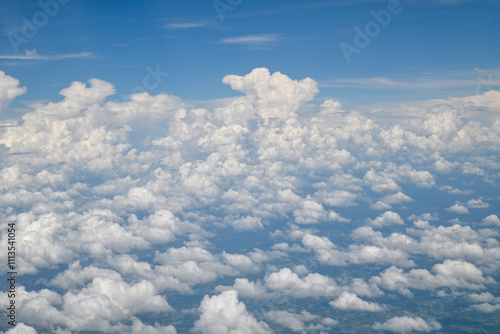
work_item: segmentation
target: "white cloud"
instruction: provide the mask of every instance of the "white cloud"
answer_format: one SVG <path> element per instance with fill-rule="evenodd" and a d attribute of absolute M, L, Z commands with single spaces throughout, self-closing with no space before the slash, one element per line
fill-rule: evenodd
<path fill-rule="evenodd" d="M 485 303 L 481 303 L 483 304 L 478 304 L 472 305 L 472 308 L 479 311 L 486 313 L 491 313 L 496 312 L 500 310 L 500 303 L 495 304 Z"/>
<path fill-rule="evenodd" d="M 380 216 L 375 219 L 368 219 L 368 223 L 373 226 L 379 228 L 387 226 L 396 225 L 403 225 L 404 223 L 403 219 L 400 216 L 400 215 L 394 212 L 390 211 L 386 211 Z"/>
<path fill-rule="evenodd" d="M 177 97 L 164 94 L 153 96 L 146 92 L 129 95 L 130 101 L 122 102 L 107 102 L 101 113 L 96 113 L 94 117 L 109 118 L 110 121 L 119 125 L 128 124 L 134 126 L 139 123 L 148 124 L 169 118 L 177 111 L 186 105 Z"/>
<path fill-rule="evenodd" d="M 457 287 L 475 290 L 485 288 L 485 284 L 491 284 L 495 282 L 493 278 L 483 276 L 483 272 L 474 265 L 462 260 L 445 260 L 443 263 L 434 265 L 432 269 L 435 275 L 425 269 L 413 269 L 406 273 L 404 271 L 393 266 L 383 271 L 380 275 L 371 277 L 369 282 L 377 284 L 381 288 L 399 292 L 404 295 L 411 296 L 412 294 L 409 289 L 413 289 L 430 290 L 442 287 Z"/>
<path fill-rule="evenodd" d="M 369 302 L 365 301 L 360 298 L 354 293 L 347 292 L 343 292 L 335 301 L 331 301 L 330 305 L 338 309 L 345 310 L 352 310 L 361 311 L 376 312 L 383 311 L 383 307 L 378 304 L 374 302 Z"/>
<path fill-rule="evenodd" d="M 6 331 L 5 334 L 37 334 L 37 332 L 33 327 L 25 325 L 24 323 L 16 323 L 16 326 Z M 5 332 L 0 332 L 3 333 Z"/>
<path fill-rule="evenodd" d="M 258 271 L 259 267 L 253 262 L 251 258 L 243 254 L 231 254 L 224 252 L 222 256 L 223 256 L 224 260 L 230 265 L 234 267 L 241 272 L 254 272 Z"/>
<path fill-rule="evenodd" d="M 494 300 L 495 298 L 492 294 L 488 292 L 483 292 L 485 293 L 477 294 L 469 294 L 468 297 L 470 299 L 474 302 L 490 302 Z"/>
<path fill-rule="evenodd" d="M 130 327 L 119 324 L 137 314 L 144 313 L 150 313 L 169 312 L 173 310 L 164 297 L 158 295 L 156 290 L 150 282 L 142 281 L 132 284 L 126 283 L 120 275 L 104 276 L 95 276 L 88 285 L 81 289 L 60 295 L 48 289 L 42 289 L 38 291 L 26 291 L 23 286 L 16 286 L 16 302 L 19 306 L 20 314 L 25 320 L 24 322 L 44 331 L 67 332 L 94 331 L 103 332 L 130 332 Z M 163 332 L 170 333 L 175 333 L 175 329 L 168 325 Z M 5 295 L 0 300 L 2 307 L 9 302 Z"/>
<path fill-rule="evenodd" d="M 231 287 L 224 286 L 220 286 L 216 287 L 216 291 L 220 292 L 228 290 L 236 290 L 239 296 L 250 298 L 262 299 L 271 297 L 263 286 L 261 282 L 251 282 L 246 278 L 236 278 L 234 283 Z"/>
<path fill-rule="evenodd" d="M 4 108 L 6 104 L 10 101 L 26 92 L 26 87 L 19 87 L 19 80 L 12 77 L 6 74 L 2 71 L 0 71 L 0 109 Z"/>
<path fill-rule="evenodd" d="M 300 318 L 300 315 L 292 313 L 285 311 L 270 311 L 266 314 L 266 318 L 270 321 L 274 322 L 281 325 L 286 328 L 290 329 L 294 332 L 300 332 L 304 331 L 306 327 L 304 323 Z"/>
<path fill-rule="evenodd" d="M 343 113 L 346 111 L 342 110 L 342 106 L 340 102 L 332 100 L 325 100 L 323 104 L 320 106 L 321 110 L 320 113 L 323 114 L 332 114 Z"/>
<path fill-rule="evenodd" d="M 467 202 L 466 204 L 468 208 L 488 208 L 489 206 L 489 204 L 484 202 L 483 201 L 480 197 L 479 199 L 472 199 L 468 201 Z"/>
<path fill-rule="evenodd" d="M 458 204 L 455 204 L 449 208 L 446 209 L 447 211 L 458 214 L 468 214 L 469 212 L 469 211 L 466 207 L 462 205 L 457 203 Z"/>
<path fill-rule="evenodd" d="M 130 334 L 177 334 L 177 332 L 174 326 L 170 325 L 164 326 L 162 326 L 157 323 L 154 324 L 154 326 L 149 325 L 145 324 L 140 320 L 138 319 L 134 319 L 132 326 L 130 328 Z"/>
<path fill-rule="evenodd" d="M 370 245 L 357 245 L 353 244 L 349 246 L 347 251 L 339 250 L 327 237 L 320 237 L 309 234 L 305 234 L 302 239 L 302 242 L 306 248 L 314 250 L 319 261 L 325 264 L 337 266 L 344 266 L 350 263 L 364 263 L 395 264 L 406 267 L 415 265 L 413 261 L 408 259 L 409 255 L 404 250 L 396 249 L 388 249 L 385 245 L 381 247 Z"/>
<path fill-rule="evenodd" d="M 175 328 L 141 321 L 133 316 L 139 314 L 144 321 L 157 311 L 168 312 L 171 306 L 163 296 L 171 293 L 196 296 L 210 290 L 221 294 L 202 301 L 197 330 L 237 332 L 241 317 L 249 330 L 271 330 L 249 314 L 233 293 L 252 302 L 285 303 L 292 298 L 326 298 L 341 309 L 375 309 L 382 306 L 377 298 L 391 291 L 411 296 L 413 289 L 428 290 L 431 294 L 450 289 L 463 296 L 476 291 L 463 301 L 475 304 L 471 308 L 489 312 L 499 305 L 489 292 L 500 264 L 498 229 L 474 224 L 440 224 L 440 202 L 436 202 L 433 214 L 419 212 L 421 195 L 438 191 L 449 197 L 476 194 L 474 199 L 455 202 L 461 211 L 484 206 L 484 224 L 499 227 L 500 223 L 481 187 L 459 171 L 477 174 L 486 181 L 495 179 L 498 164 L 494 159 L 500 137 L 497 94 L 480 95 L 484 109 L 492 112 L 471 114 L 449 102 L 403 107 L 396 126 L 387 113 L 348 112 L 335 100 L 328 100 L 320 107 L 309 105 L 318 90 L 313 79 L 294 80 L 278 72 L 273 74 L 266 69 L 256 69 L 245 76 L 229 75 L 223 80 L 242 95 L 208 103 L 197 101 L 195 109 L 173 95 L 133 94 L 128 102 L 105 102 L 116 91 L 110 83 L 93 78 L 87 83 L 75 82 L 61 91 L 62 101 L 37 103 L 18 120 L 8 120 L 17 126 L 0 128 L 0 196 L 2 221 L 16 221 L 20 248 L 17 257 L 20 272 L 33 273 L 47 269 L 55 274 L 39 281 L 31 293 L 20 288 L 28 326 L 43 330 L 65 332 L 88 331 L 130 333 L 175 333 Z M 308 332 L 330 332 L 335 320 L 276 306 L 270 316 L 295 329 Z M 17 80 L 4 75 L 0 83 L 0 104 L 24 92 Z M 373 219 L 363 220 L 369 207 L 385 210 Z M 195 313 L 197 305 L 182 304 L 179 315 Z M 345 266 L 342 270 L 354 275 L 338 277 L 328 266 Z M 347 265 L 362 265 L 368 276 L 361 278 Z M 432 171 L 459 172 L 434 178 Z M 0 230 L 2 243 L 7 244 L 6 225 Z M 404 226 L 403 211 L 413 225 Z M 0 261 L 7 262 L 6 252 L 0 252 Z M 348 221 L 351 217 L 353 224 L 329 224 Z M 298 322 L 287 321 L 292 315 Z"/>
<path fill-rule="evenodd" d="M 322 205 L 314 201 L 306 199 L 300 203 L 300 208 L 294 211 L 293 213 L 295 217 L 295 222 L 299 224 L 312 224 L 321 222 L 326 220 L 328 216 Z"/>
<path fill-rule="evenodd" d="M 406 332 L 416 331 L 425 332 L 429 332 L 441 329 L 442 327 L 439 323 L 434 320 L 429 322 L 419 317 L 415 317 L 404 316 L 400 317 L 394 317 L 390 319 L 383 323 L 376 322 L 372 327 L 376 330 L 385 330 L 399 333 Z"/>
<path fill-rule="evenodd" d="M 338 294 L 338 287 L 334 280 L 326 276 L 316 273 L 310 274 L 303 278 L 301 278 L 295 273 L 288 268 L 284 268 L 277 272 L 272 273 L 265 277 L 265 284 L 269 289 L 280 292 L 300 298 L 311 297 L 326 297 Z"/>
<path fill-rule="evenodd" d="M 266 323 L 259 321 L 247 311 L 244 303 L 239 301 L 235 290 L 230 290 L 220 293 L 222 294 L 209 297 L 207 294 L 203 299 L 198 309 L 200 313 L 200 317 L 195 323 L 193 330 L 196 332 L 210 334 L 233 334 L 246 333 L 250 334 L 257 333 L 272 333 L 269 327 Z"/>
<path fill-rule="evenodd" d="M 271 118 L 287 118 L 295 115 L 299 107 L 304 103 L 311 100 L 318 92 L 317 84 L 314 80 L 307 78 L 300 81 L 293 80 L 279 72 L 274 73 L 271 75 L 268 69 L 264 68 L 255 69 L 249 74 L 243 77 L 235 75 L 229 75 L 223 78 L 223 82 L 230 85 L 233 90 L 239 91 L 245 93 L 252 101 L 261 116 L 266 119 Z"/>
<path fill-rule="evenodd" d="M 491 214 L 493 215 L 490 215 L 485 218 L 484 218 L 482 222 L 486 225 L 495 226 L 500 226 L 500 220 L 496 214 Z"/>
<path fill-rule="evenodd" d="M 280 325 L 294 332 L 300 332 L 304 333 L 309 331 L 318 330 L 329 330 L 331 326 L 335 326 L 338 322 L 330 318 L 326 318 L 322 319 L 318 316 L 310 313 L 304 310 L 300 313 L 294 313 L 286 311 L 272 310 L 265 314 L 266 319 L 270 321 Z"/>
<path fill-rule="evenodd" d="M 264 227 L 262 223 L 262 218 L 258 217 L 245 216 L 245 217 L 238 219 L 233 220 L 230 224 L 237 230 L 245 231 L 249 231 L 254 230 L 263 229 Z"/>

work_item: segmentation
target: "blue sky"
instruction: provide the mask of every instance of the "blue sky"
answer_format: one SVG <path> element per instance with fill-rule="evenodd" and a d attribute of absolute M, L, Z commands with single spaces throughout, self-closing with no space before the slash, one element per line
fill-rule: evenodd
<path fill-rule="evenodd" d="M 495 1 L 399 1 L 399 10 L 360 53 L 352 55 L 352 61 L 348 64 L 339 46 L 343 42 L 354 45 L 355 27 L 363 29 L 375 18 L 369 13 L 387 10 L 389 1 L 236 1 L 219 17 L 212 1 L 70 1 L 59 5 L 57 12 L 31 37 L 13 47 L 8 35 L 23 36 L 24 16 L 30 23 L 43 8 L 35 1 L 20 1 L 2 5 L 2 37 L 0 45 L 1 65 L 8 73 L 20 79 L 29 89 L 25 99 L 34 100 L 57 95 L 58 90 L 74 80 L 86 81 L 92 77 L 112 82 L 120 95 L 128 95 L 147 74 L 146 67 L 159 68 L 170 75 L 153 91 L 177 95 L 185 99 L 212 99 L 234 95 L 220 80 L 227 74 L 244 74 L 259 66 L 287 74 L 293 78 L 310 77 L 319 82 L 322 96 L 336 97 L 349 106 L 450 96 L 470 96 L 477 84 L 478 73 L 474 69 L 497 70 L 500 41 L 494 32 L 500 30 L 499 3 Z M 49 60 L 15 59 L 14 55 L 22 55 L 33 51 Z M 417 86 L 406 87 L 398 82 L 419 82 Z"/>
<path fill-rule="evenodd" d="M 42 0 L 1 2 L 0 11 L 0 253 L 0 273 L 2 280 L 15 274 L 15 282 L 0 291 L 0 309 L 15 306 L 15 321 L 1 315 L 0 334 L 72 333 L 160 334 L 281 333 L 399 333 L 422 332 L 451 333 L 498 332 L 500 305 L 500 61 L 500 2 L 455 0 L 252 1 L 248 0 L 172 1 L 114 1 Z M 15 254 L 4 251 L 15 246 Z"/>

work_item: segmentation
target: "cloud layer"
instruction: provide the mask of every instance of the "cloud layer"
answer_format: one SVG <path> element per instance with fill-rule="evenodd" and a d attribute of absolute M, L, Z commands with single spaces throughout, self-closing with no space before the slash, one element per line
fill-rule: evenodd
<path fill-rule="evenodd" d="M 487 92 L 477 97 L 482 112 L 470 109 L 466 98 L 427 101 L 425 105 L 401 106 L 399 118 L 386 117 L 379 112 L 345 111 L 337 100 L 318 101 L 318 84 L 311 78 L 296 80 L 260 67 L 245 75 L 227 75 L 222 81 L 241 94 L 210 108 L 195 108 L 175 95 L 138 93 L 121 102 L 108 101 L 116 91 L 112 84 L 98 79 L 73 83 L 61 90 L 62 100 L 40 104 L 17 120 L 17 126 L 0 127 L 0 214 L 3 221 L 16 223 L 19 325 L 6 333 L 45 331 L 63 333 L 93 331 L 116 333 L 173 333 L 191 330 L 202 333 L 269 333 L 280 330 L 311 333 L 343 331 L 354 318 L 375 329 L 398 332 L 449 330 L 438 314 L 412 313 L 402 304 L 387 301 L 414 298 L 424 301 L 454 298 L 445 305 L 467 304 L 466 318 L 478 312 L 485 317 L 500 310 L 496 292 L 500 262 L 500 252 L 497 186 L 500 133 L 500 92 Z M 9 102 L 26 91 L 18 80 L 0 71 L 0 107 L 6 109 Z M 2 243 L 7 244 L 7 224 L 0 229 Z M 2 308 L 10 302 L 5 291 L 0 296 Z M 461 312 L 452 305 L 447 313 Z"/>

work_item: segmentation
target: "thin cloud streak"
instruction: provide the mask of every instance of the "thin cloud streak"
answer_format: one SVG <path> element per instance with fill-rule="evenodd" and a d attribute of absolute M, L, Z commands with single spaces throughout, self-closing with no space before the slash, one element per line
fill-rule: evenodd
<path fill-rule="evenodd" d="M 166 24 L 165 23 L 164 28 L 171 30 L 189 29 L 198 28 L 203 28 L 208 26 L 208 23 L 204 22 L 185 22 L 183 23 L 172 23 Z"/>
<path fill-rule="evenodd" d="M 0 55 L 0 59 L 15 60 L 61 60 L 75 58 L 89 58 L 93 56 L 93 52 L 84 52 L 67 54 L 45 55 L 40 55 L 34 50 L 32 51 L 26 51 L 24 55 Z"/>
<path fill-rule="evenodd" d="M 216 43 L 221 44 L 231 44 L 252 45 L 256 45 L 266 43 L 276 42 L 279 38 L 279 34 L 258 34 L 256 35 L 250 35 L 234 37 L 226 38 L 221 40 Z"/>
<path fill-rule="evenodd" d="M 327 81 L 320 82 L 318 87 L 329 88 L 357 88 L 380 89 L 441 89 L 476 86 L 479 84 L 485 84 L 491 88 L 500 85 L 500 71 L 487 71 L 475 69 L 476 73 L 451 79 L 443 79 L 435 77 L 421 78 L 406 78 L 402 80 L 396 80 L 386 77 L 352 78 L 339 78 Z M 490 73 L 485 75 L 484 73 Z"/>

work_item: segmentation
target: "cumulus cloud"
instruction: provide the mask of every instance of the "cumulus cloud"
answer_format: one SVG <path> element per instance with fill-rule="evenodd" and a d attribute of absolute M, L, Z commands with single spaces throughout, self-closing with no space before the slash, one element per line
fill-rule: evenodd
<path fill-rule="evenodd" d="M 442 263 L 434 265 L 431 271 L 435 273 L 435 275 L 425 269 L 413 269 L 406 273 L 402 270 L 393 266 L 383 271 L 380 275 L 371 277 L 370 282 L 375 284 L 382 288 L 393 291 L 397 291 L 404 295 L 412 296 L 410 289 L 430 290 L 442 287 L 455 287 L 476 290 L 485 288 L 485 284 L 491 284 L 496 281 L 490 277 L 484 277 L 483 272 L 473 264 L 460 260 L 446 260 Z"/>
<path fill-rule="evenodd" d="M 20 81 L 8 75 L 4 72 L 0 70 L 0 109 L 4 108 L 6 104 L 10 101 L 26 92 L 26 87 L 19 87 Z"/>
<path fill-rule="evenodd" d="M 33 327 L 25 325 L 24 323 L 17 323 L 16 326 L 6 331 L 5 334 L 36 334 L 37 332 Z"/>
<path fill-rule="evenodd" d="M 330 318 L 324 318 L 322 319 L 318 316 L 310 313 L 304 310 L 300 313 L 294 313 L 286 311 L 278 311 L 274 310 L 266 313 L 266 318 L 270 321 L 280 325 L 294 332 L 302 332 L 323 330 L 330 330 L 332 326 L 336 325 L 338 322 Z"/>
<path fill-rule="evenodd" d="M 347 292 L 343 292 L 335 301 L 331 301 L 330 305 L 336 308 L 343 310 L 352 310 L 361 311 L 376 312 L 383 311 L 383 307 L 378 304 L 373 302 L 369 302 L 365 301 L 360 298 L 354 293 Z"/>
<path fill-rule="evenodd" d="M 245 76 L 229 75 L 223 78 L 223 82 L 230 85 L 232 89 L 244 93 L 250 98 L 261 116 L 266 119 L 273 118 L 281 118 L 294 116 L 301 104 L 311 100 L 318 92 L 317 84 L 314 80 L 307 78 L 300 81 L 293 80 L 286 76 L 278 72 L 271 75 L 268 69 L 260 68 L 254 70 Z"/>
<path fill-rule="evenodd" d="M 372 226 L 380 228 L 385 226 L 396 225 L 403 225 L 404 223 L 403 219 L 400 216 L 400 215 L 395 212 L 389 211 L 387 211 L 375 219 L 369 219 L 368 222 Z"/>
<path fill-rule="evenodd" d="M 496 226 L 500 226 L 500 220 L 496 214 L 493 214 L 488 216 L 482 220 L 483 224 L 487 225 Z"/>
<path fill-rule="evenodd" d="M 490 292 L 500 267 L 499 221 L 490 198 L 471 177 L 483 178 L 488 188 L 496 176 L 500 121 L 498 114 L 498 93 L 483 94 L 478 97 L 487 113 L 477 114 L 463 111 L 462 100 L 431 101 L 402 107 L 397 124 L 385 113 L 344 110 L 338 101 L 330 100 L 312 106 L 318 85 L 313 79 L 295 80 L 281 73 L 262 68 L 245 75 L 227 75 L 222 81 L 243 94 L 222 100 L 198 103 L 196 108 L 172 95 L 133 94 L 119 102 L 106 101 L 116 92 L 113 84 L 97 79 L 73 83 L 60 91 L 62 99 L 32 104 L 32 109 L 0 130 L 0 216 L 4 222 L 16 222 L 18 250 L 16 262 L 20 273 L 43 275 L 29 291 L 20 287 L 19 293 L 26 326 L 50 332 L 91 331 L 125 333 L 175 333 L 175 327 L 145 321 L 158 312 L 173 313 L 183 321 L 187 314 L 200 313 L 194 329 L 200 332 L 269 332 L 269 327 L 249 314 L 235 293 L 246 301 L 273 303 L 276 297 L 285 303 L 296 298 L 326 298 L 340 311 L 384 308 L 377 299 L 391 291 L 410 296 L 415 289 L 435 291 L 451 288 L 475 309 L 490 313 L 499 304 Z M 329 332 L 336 322 L 315 309 L 314 314 L 275 307 L 264 319 L 287 330 Z M 441 224 L 441 201 L 422 211 L 421 197 L 440 190 L 454 213 L 483 208 L 483 224 Z M 0 77 L 0 105 L 4 105 L 25 91 L 17 80 L 2 73 Z M 0 229 L 2 243 L 7 244 L 7 225 Z M 219 295 L 202 298 L 206 291 L 216 291 Z M 367 276 L 360 277 L 354 268 L 362 267 Z M 404 227 L 403 212 L 413 224 Z M 7 262 L 6 252 L 0 252 L 0 261 Z M 434 176 L 433 172 L 458 174 Z M 337 269 L 352 275 L 341 275 Z"/>
<path fill-rule="evenodd" d="M 254 333 L 272 333 L 269 327 L 265 322 L 259 321 L 247 311 L 244 303 L 239 301 L 235 290 L 229 290 L 221 293 L 222 294 L 209 297 L 207 294 L 203 299 L 198 309 L 200 313 L 199 319 L 195 322 L 194 331 L 200 333 L 228 334 L 245 333 L 251 334 Z"/>
<path fill-rule="evenodd" d="M 279 271 L 269 274 L 265 279 L 265 283 L 268 288 L 275 291 L 301 298 L 310 297 L 316 297 L 333 296 L 338 294 L 338 288 L 336 283 L 333 279 L 318 273 L 312 273 L 303 278 L 301 278 L 289 268 L 284 268 Z"/>
<path fill-rule="evenodd" d="M 399 333 L 406 332 L 416 331 L 421 332 L 429 332 L 441 329 L 442 327 L 439 323 L 434 320 L 429 322 L 419 317 L 415 317 L 403 316 L 401 317 L 394 317 L 390 319 L 383 323 L 377 322 L 372 326 L 375 330 L 383 330 L 395 332 Z"/>
<path fill-rule="evenodd" d="M 462 205 L 457 203 L 450 207 L 446 209 L 447 211 L 458 214 L 468 214 L 469 212 L 469 211 L 466 207 Z"/>
<path fill-rule="evenodd" d="M 320 113 L 323 114 L 332 114 L 343 113 L 342 106 L 340 102 L 332 100 L 325 100 L 323 104 L 320 107 Z"/>
<path fill-rule="evenodd" d="M 468 201 L 467 200 L 466 206 L 470 208 L 488 208 L 489 206 L 489 204 L 482 201 L 484 200 L 481 199 L 472 199 Z"/>
<path fill-rule="evenodd" d="M 347 250 L 339 250 L 327 237 L 320 237 L 306 233 L 302 238 L 302 242 L 306 248 L 313 250 L 316 254 L 319 261 L 325 264 L 337 266 L 344 266 L 350 263 L 374 263 L 385 264 L 390 263 L 406 267 L 415 265 L 413 261 L 408 259 L 409 255 L 404 250 L 396 249 L 391 249 L 383 245 L 382 247 L 371 245 L 350 245 Z"/>

